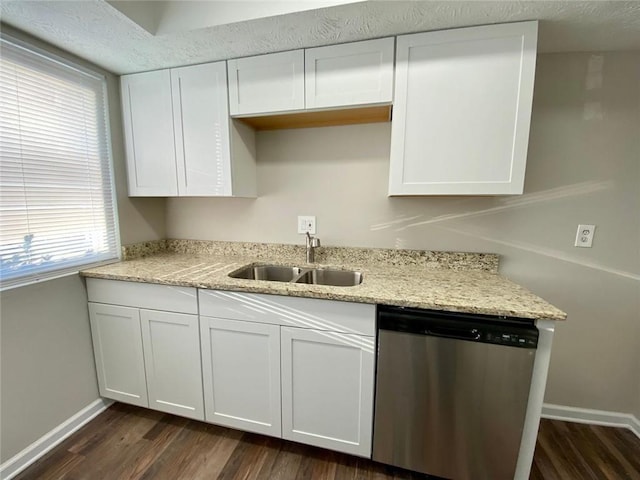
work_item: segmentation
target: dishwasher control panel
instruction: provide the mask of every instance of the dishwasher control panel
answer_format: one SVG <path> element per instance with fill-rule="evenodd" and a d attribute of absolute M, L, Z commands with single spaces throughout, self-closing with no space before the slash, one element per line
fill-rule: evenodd
<path fill-rule="evenodd" d="M 501 344 L 507 346 L 511 346 L 532 348 L 536 348 L 537 344 L 537 334 L 533 339 L 531 335 L 514 333 L 492 333 L 490 332 L 486 334 L 486 340 L 491 343 Z"/>
<path fill-rule="evenodd" d="M 532 320 L 507 317 L 424 310 L 399 307 L 378 306 L 377 322 L 379 330 L 390 330 L 404 333 L 499 345 L 509 347 L 532 349 L 537 348 L 539 333 Z"/>

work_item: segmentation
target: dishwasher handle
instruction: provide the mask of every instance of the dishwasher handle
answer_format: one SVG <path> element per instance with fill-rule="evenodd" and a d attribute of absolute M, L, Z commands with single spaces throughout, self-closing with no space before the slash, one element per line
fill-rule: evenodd
<path fill-rule="evenodd" d="M 425 329 L 422 333 L 426 335 L 449 338 L 476 341 L 481 338 L 481 334 L 479 330 L 475 328 L 466 329 L 452 328 L 441 326 L 433 326 Z"/>

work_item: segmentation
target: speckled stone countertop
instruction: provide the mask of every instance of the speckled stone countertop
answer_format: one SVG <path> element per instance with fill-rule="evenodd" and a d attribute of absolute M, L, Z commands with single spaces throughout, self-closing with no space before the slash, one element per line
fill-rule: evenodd
<path fill-rule="evenodd" d="M 317 249 L 315 266 L 357 270 L 363 272 L 363 282 L 358 286 L 342 287 L 230 278 L 229 274 L 249 264 L 274 264 L 304 267 L 304 248 L 297 245 L 281 245 L 173 240 L 164 240 L 125 247 L 123 254 L 128 260 L 83 271 L 82 275 L 88 277 L 225 290 L 295 296 L 484 314 L 512 316 L 537 319 L 565 320 L 566 314 L 522 287 L 498 275 L 498 255 L 488 254 L 328 247 Z"/>

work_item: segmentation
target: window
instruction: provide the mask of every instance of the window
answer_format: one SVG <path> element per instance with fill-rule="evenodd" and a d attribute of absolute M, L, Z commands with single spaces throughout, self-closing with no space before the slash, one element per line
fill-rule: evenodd
<path fill-rule="evenodd" d="M 3 35 L 0 39 L 0 279 L 3 289 L 76 271 L 78 267 L 119 258 L 119 246 L 108 128 L 106 85 L 104 77 L 23 44 Z"/>

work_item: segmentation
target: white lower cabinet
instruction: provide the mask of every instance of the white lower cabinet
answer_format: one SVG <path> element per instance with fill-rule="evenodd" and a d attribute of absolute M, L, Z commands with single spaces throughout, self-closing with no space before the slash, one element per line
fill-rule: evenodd
<path fill-rule="evenodd" d="M 198 316 L 194 315 L 141 309 L 140 314 L 149 403 L 149 408 L 196 419 L 204 420 L 203 390 L 199 343 Z"/>
<path fill-rule="evenodd" d="M 87 285 L 90 318 L 99 389 L 101 396 L 126 403 L 142 406 L 199 420 L 204 420 L 204 410 L 196 288 L 190 288 L 88 278 Z"/>
<path fill-rule="evenodd" d="M 199 297 L 206 419 L 213 423 L 284 438 L 298 442 L 371 458 L 374 380 L 375 306 L 345 302 L 294 297 L 208 290 L 199 290 Z"/>
<path fill-rule="evenodd" d="M 250 322 L 201 317 L 201 338 L 206 420 L 213 423 L 277 437 L 281 437 L 280 366 L 280 326 Z"/>
<path fill-rule="evenodd" d="M 370 457 L 371 451 L 374 381 L 374 337 L 287 327 L 281 328 L 282 401 L 282 416 L 283 438 L 364 457 Z"/>
<path fill-rule="evenodd" d="M 91 329 L 100 396 L 139 406 L 148 407 L 148 402 L 142 339 L 139 310 L 134 308 L 93 303 L 89 303 Z"/>
<path fill-rule="evenodd" d="M 107 398 L 225 426 L 286 439 L 369 458 L 371 454 L 374 382 L 375 306 L 348 302 L 210 290 L 88 278 L 89 309 L 100 394 Z"/>

